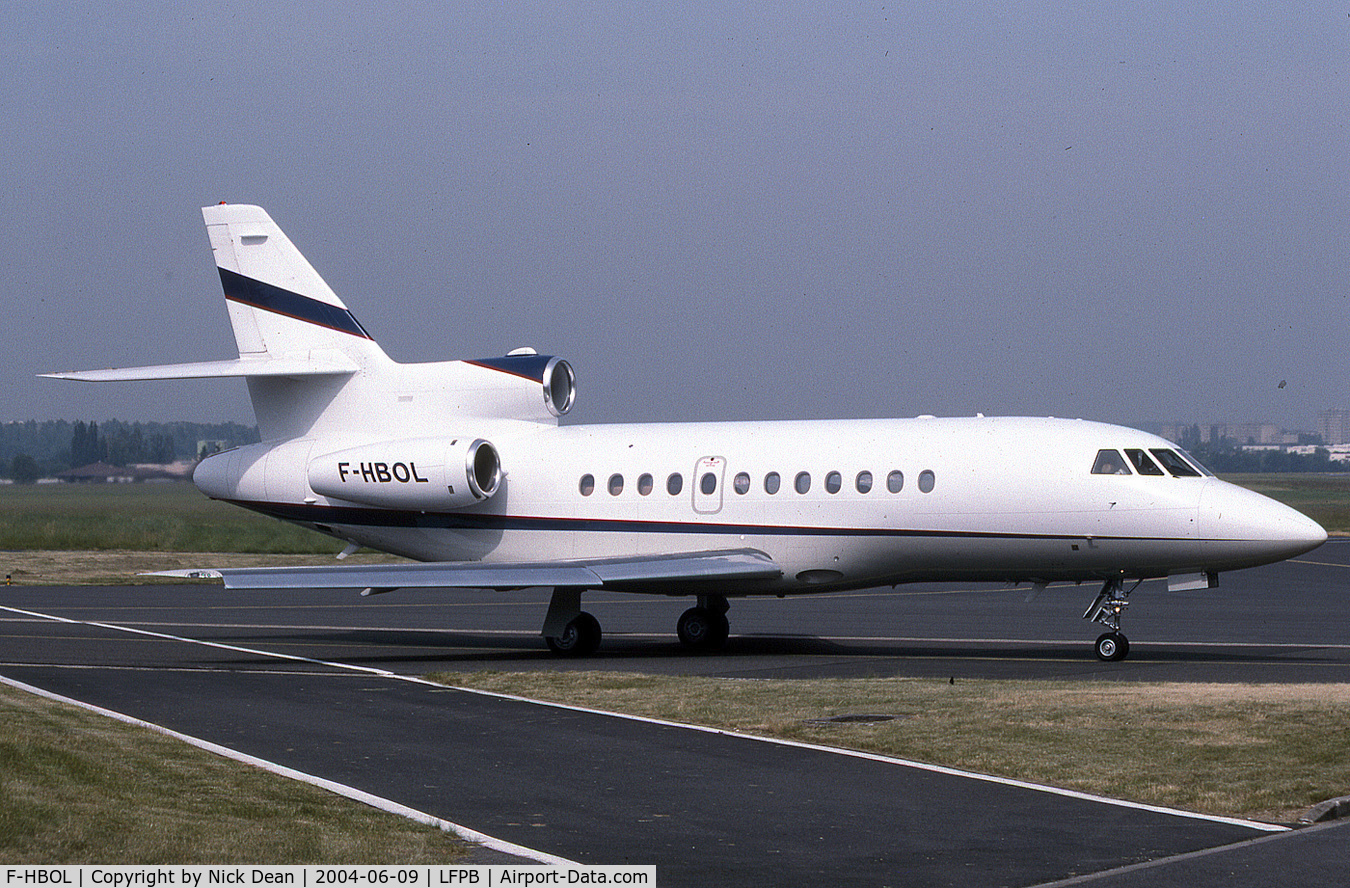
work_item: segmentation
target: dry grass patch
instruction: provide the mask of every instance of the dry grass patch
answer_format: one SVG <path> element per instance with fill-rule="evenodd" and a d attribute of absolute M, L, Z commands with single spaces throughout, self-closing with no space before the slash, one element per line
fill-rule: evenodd
<path fill-rule="evenodd" d="M 1255 685 L 957 681 L 902 679 L 760 681 L 582 672 L 515 673 L 481 672 L 430 676 L 444 683 L 877 753 L 1199 812 L 1289 822 L 1317 801 L 1350 793 L 1350 685 Z M 895 720 L 872 723 L 821 723 L 820 718 L 859 713 L 892 715 Z"/>
<path fill-rule="evenodd" d="M 315 555 L 97 550 L 46 551 L 45 550 L 0 552 L 0 574 L 10 576 L 16 585 L 101 585 L 211 583 L 219 580 L 194 580 L 140 576 L 145 572 L 182 569 L 317 565 L 331 565 L 336 563 L 334 554 Z M 345 564 L 402 562 L 407 560 L 382 553 L 360 552 L 341 563 Z"/>
<path fill-rule="evenodd" d="M 207 753 L 161 734 L 0 685 L 0 859 L 10 863 L 88 864 L 241 863 L 300 864 L 334 863 L 447 864 L 464 860 L 468 846 L 453 836 L 309 786 Z"/>

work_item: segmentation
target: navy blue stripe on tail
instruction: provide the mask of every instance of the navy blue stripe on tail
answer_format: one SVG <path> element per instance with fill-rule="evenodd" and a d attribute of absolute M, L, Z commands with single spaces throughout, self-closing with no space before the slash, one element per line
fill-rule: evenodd
<path fill-rule="evenodd" d="M 552 356 L 546 355 L 509 355 L 500 357 L 466 360 L 465 363 L 506 373 L 540 383 L 544 382 L 544 375 Z"/>
<path fill-rule="evenodd" d="M 373 339 L 349 311 L 239 274 L 224 268 L 218 268 L 226 299 L 239 303 L 366 339 Z"/>

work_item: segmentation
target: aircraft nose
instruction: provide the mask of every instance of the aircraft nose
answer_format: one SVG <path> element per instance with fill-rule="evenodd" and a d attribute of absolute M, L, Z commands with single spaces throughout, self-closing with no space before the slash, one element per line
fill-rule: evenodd
<path fill-rule="evenodd" d="M 1212 555 L 1228 556 L 1249 566 L 1282 560 L 1313 550 L 1327 540 L 1327 533 L 1321 525 L 1299 512 L 1268 497 L 1213 478 L 1202 491 L 1198 513 L 1200 536 L 1203 544 Z"/>

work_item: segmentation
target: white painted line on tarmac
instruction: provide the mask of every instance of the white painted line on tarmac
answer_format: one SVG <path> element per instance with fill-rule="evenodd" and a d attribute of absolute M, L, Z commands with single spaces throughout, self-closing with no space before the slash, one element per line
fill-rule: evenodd
<path fill-rule="evenodd" d="M 1350 564 L 1331 562 L 1327 562 L 1297 559 L 1289 559 L 1290 563 L 1300 564 L 1314 566 L 1344 568 L 1350 568 Z"/>
<path fill-rule="evenodd" d="M 376 634 L 419 634 L 453 636 L 537 637 L 537 630 L 389 626 L 348 624 L 296 624 L 225 622 L 142 621 L 138 620 L 115 624 L 76 620 L 1 606 L 0 611 L 9 611 L 22 617 L 0 617 L 0 623 L 39 622 L 56 620 L 130 631 L 136 628 L 219 629 L 262 631 L 327 631 L 366 632 Z M 798 633 L 746 632 L 734 636 L 746 639 L 816 640 L 820 641 L 861 643 L 952 644 L 1046 646 L 1083 646 L 1084 639 L 984 637 L 968 637 L 869 635 L 811 635 Z M 1282 643 L 1164 640 L 1154 638 L 1146 641 L 1131 641 L 1132 650 L 1154 647 L 1182 647 L 1203 649 L 1274 650 L 1325 649 L 1332 650 L 1350 650 L 1350 643 L 1328 643 L 1316 642 Z M 669 633 L 634 632 L 606 632 L 606 638 L 644 639 L 669 639 Z M 211 642 L 168 635 L 166 638 L 203 644 Z M 361 642 L 347 642 L 346 646 L 360 646 Z"/>
<path fill-rule="evenodd" d="M 353 787 L 303 772 L 121 713 L 47 691 L 0 675 L 0 684 L 47 699 L 73 706 L 132 725 L 148 729 L 220 756 L 249 765 L 280 776 L 318 787 L 338 795 L 378 809 L 453 833 L 466 841 L 500 852 L 556 866 L 579 866 L 575 862 L 499 839 Z"/>
<path fill-rule="evenodd" d="M 77 625 L 85 625 L 261 656 L 303 662 L 409 682 L 433 688 L 447 688 L 477 695 L 549 707 L 560 710 L 611 717 L 663 727 L 680 729 L 838 755 L 934 773 L 957 777 L 1113 806 L 1190 819 L 1234 825 L 1267 832 L 1281 832 L 1290 829 L 1285 826 L 1243 819 L 1211 815 L 1111 798 L 1083 792 L 860 751 L 750 734 L 729 730 L 665 720 L 470 688 L 438 684 L 415 676 L 404 675 L 377 668 L 316 659 L 287 653 L 273 652 L 178 636 L 114 624 L 75 620 L 63 617 L 49 617 L 56 621 Z M 40 617 L 47 615 L 0 605 L 0 610 Z"/>

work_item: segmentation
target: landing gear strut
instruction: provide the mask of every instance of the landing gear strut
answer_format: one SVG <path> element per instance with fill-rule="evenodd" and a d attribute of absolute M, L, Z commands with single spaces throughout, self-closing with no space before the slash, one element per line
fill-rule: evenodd
<path fill-rule="evenodd" d="M 594 653 L 600 645 L 602 634 L 599 622 L 593 615 L 580 610 L 581 589 L 555 587 L 542 632 L 548 647 L 555 654 L 570 657 L 585 657 Z"/>
<path fill-rule="evenodd" d="M 1124 589 L 1122 578 L 1113 578 L 1105 581 L 1102 590 L 1093 603 L 1084 614 L 1084 619 L 1090 619 L 1107 627 L 1110 631 L 1099 636 L 1094 647 L 1096 656 L 1103 661 L 1113 662 L 1125 659 L 1129 651 L 1128 639 L 1120 632 L 1120 623 L 1130 594 L 1142 581 L 1136 582 L 1129 590 Z"/>
<path fill-rule="evenodd" d="M 698 604 L 683 613 L 677 623 L 677 634 L 681 642 L 686 648 L 697 651 L 710 651 L 719 649 L 726 643 L 729 633 L 729 622 L 726 616 L 729 606 L 724 596 L 698 596 Z"/>

